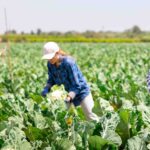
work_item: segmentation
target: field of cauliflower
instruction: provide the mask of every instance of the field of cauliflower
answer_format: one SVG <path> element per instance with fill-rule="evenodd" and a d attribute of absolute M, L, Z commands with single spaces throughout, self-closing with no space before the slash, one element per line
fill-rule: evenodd
<path fill-rule="evenodd" d="M 75 58 L 79 66 L 90 85 L 95 104 L 93 111 L 100 116 L 100 121 L 97 123 L 93 121 L 87 122 L 80 107 L 76 108 L 76 109 L 72 106 L 70 110 L 66 112 L 64 101 L 66 94 L 63 86 L 54 86 L 46 98 L 41 97 L 41 92 L 47 80 L 48 75 L 47 74 L 46 61 L 41 60 L 43 43 L 10 43 L 6 53 L 1 52 L 0 59 L 0 144 L 0 149 L 5 150 L 79 150 L 145 150 L 150 149 L 150 95 L 147 90 L 146 79 L 147 74 L 150 67 L 150 44 L 136 43 L 138 44 L 119 44 L 97 43 L 59 43 L 60 47 Z M 6 44 L 0 44 L 0 49 L 4 48 Z"/>

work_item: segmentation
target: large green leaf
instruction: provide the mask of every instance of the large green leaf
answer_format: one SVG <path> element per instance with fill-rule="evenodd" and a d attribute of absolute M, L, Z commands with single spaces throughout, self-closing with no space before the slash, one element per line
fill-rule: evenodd
<path fill-rule="evenodd" d="M 47 131 L 46 130 L 42 130 L 38 128 L 30 126 L 26 129 L 24 129 L 24 131 L 26 135 L 27 138 L 31 141 L 39 140 L 43 140 L 46 136 L 47 135 Z"/>
<path fill-rule="evenodd" d="M 19 150 L 32 150 L 31 144 L 28 142 L 24 142 L 20 145 Z"/>
<path fill-rule="evenodd" d="M 147 148 L 145 142 L 144 143 L 143 139 L 139 138 L 141 137 L 135 136 L 129 139 L 128 140 L 126 146 L 126 150 L 147 150 Z"/>
<path fill-rule="evenodd" d="M 141 104 L 137 106 L 137 110 L 141 112 L 142 116 L 142 119 L 145 125 L 150 128 L 150 116 L 149 118 L 150 114 L 150 107 L 148 107 L 143 103 L 141 103 Z"/>
<path fill-rule="evenodd" d="M 64 138 L 65 139 L 58 140 L 60 141 L 56 143 L 55 147 L 56 149 L 65 150 L 76 150 L 76 149 L 72 142 L 68 139 Z"/>
<path fill-rule="evenodd" d="M 121 138 L 115 131 L 111 130 L 107 130 L 107 132 L 106 132 L 104 137 L 102 138 L 108 139 L 106 140 L 110 141 L 115 144 L 119 146 L 122 144 L 122 139 Z"/>
<path fill-rule="evenodd" d="M 96 133 L 100 133 L 98 134 L 102 136 L 101 137 L 108 140 L 109 141 L 111 141 L 119 146 L 121 145 L 122 141 L 120 137 L 115 131 L 116 128 L 119 122 L 119 117 L 117 113 L 113 112 L 108 112 L 110 113 L 107 113 L 104 115 L 103 116 L 101 119 L 99 131 L 98 130 L 98 127 L 97 130 L 95 127 L 95 131 L 96 130 L 99 132 Z"/>
<path fill-rule="evenodd" d="M 4 140 L 2 139 L 0 139 L 0 147 L 1 149 L 4 143 Z"/>
<path fill-rule="evenodd" d="M 34 101 L 39 104 L 43 101 L 43 100 L 42 96 L 34 94 L 30 94 L 30 96 L 32 99 Z"/>
<path fill-rule="evenodd" d="M 1 123 L 0 121 L 0 132 L 6 128 L 7 128 L 8 124 L 6 121 L 2 121 Z"/>
<path fill-rule="evenodd" d="M 129 121 L 130 117 L 130 114 L 129 110 L 123 109 L 121 110 L 120 110 L 119 114 L 120 120 L 119 124 L 117 126 L 116 131 L 121 137 L 123 145 L 126 143 L 127 139 L 131 138 L 130 137 L 130 119 Z"/>
<path fill-rule="evenodd" d="M 113 150 L 117 150 L 117 146 L 114 144 L 105 139 L 104 139 L 99 136 L 96 135 L 94 136 L 89 137 L 88 141 L 89 143 L 89 149 L 92 150 L 105 150 L 109 149 Z"/>

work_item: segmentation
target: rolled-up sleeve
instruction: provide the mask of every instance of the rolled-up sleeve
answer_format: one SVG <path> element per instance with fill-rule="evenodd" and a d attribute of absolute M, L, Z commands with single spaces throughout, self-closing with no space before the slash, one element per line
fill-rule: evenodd
<path fill-rule="evenodd" d="M 51 87 L 55 84 L 53 79 L 52 74 L 50 70 L 49 65 L 47 65 L 48 69 L 48 76 L 47 85 L 51 90 Z"/>
<path fill-rule="evenodd" d="M 71 84 L 71 88 L 69 90 L 69 94 L 72 98 L 72 99 L 78 94 L 79 94 L 81 87 L 80 88 L 80 83 L 78 75 L 78 67 L 75 62 L 74 60 L 70 60 L 72 61 L 68 61 L 66 67 L 67 72 L 69 77 L 69 80 Z"/>

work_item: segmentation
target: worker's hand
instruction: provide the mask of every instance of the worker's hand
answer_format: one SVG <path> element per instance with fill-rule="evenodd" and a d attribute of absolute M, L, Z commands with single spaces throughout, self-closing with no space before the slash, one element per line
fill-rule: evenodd
<path fill-rule="evenodd" d="M 49 91 L 49 87 L 47 86 L 46 86 L 41 93 L 42 96 L 45 97 L 46 97 L 46 96 Z"/>
<path fill-rule="evenodd" d="M 70 96 L 67 96 L 65 100 L 66 103 L 71 103 L 72 99 Z"/>
<path fill-rule="evenodd" d="M 64 101 L 65 103 L 66 108 L 68 111 L 71 105 L 72 99 L 69 95 L 68 95 Z"/>

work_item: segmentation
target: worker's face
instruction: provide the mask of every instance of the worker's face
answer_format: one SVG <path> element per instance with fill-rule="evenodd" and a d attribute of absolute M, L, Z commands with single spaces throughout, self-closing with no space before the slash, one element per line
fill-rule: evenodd
<path fill-rule="evenodd" d="M 52 64 L 56 64 L 59 60 L 59 58 L 57 52 L 54 57 L 48 61 Z"/>

